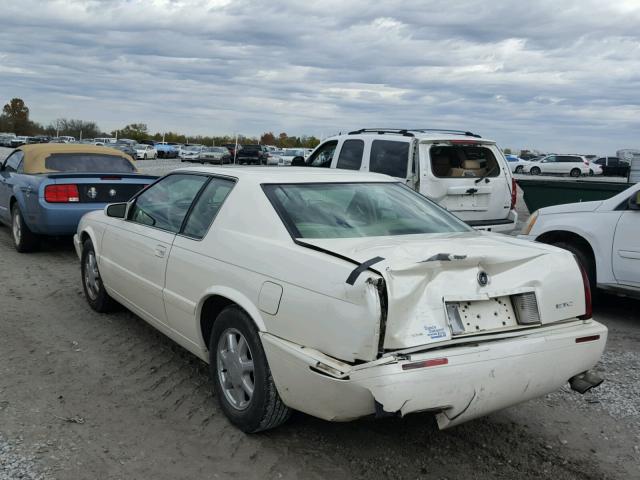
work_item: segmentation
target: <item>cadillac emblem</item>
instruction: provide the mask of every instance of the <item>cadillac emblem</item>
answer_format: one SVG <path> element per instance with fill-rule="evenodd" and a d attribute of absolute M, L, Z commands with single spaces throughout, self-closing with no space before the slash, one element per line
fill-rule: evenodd
<path fill-rule="evenodd" d="M 487 272 L 480 270 L 477 277 L 478 284 L 482 287 L 486 286 L 489 282 L 489 278 Z"/>
<path fill-rule="evenodd" d="M 98 193 L 96 188 L 94 187 L 90 187 L 87 191 L 87 195 L 92 199 L 94 199 L 96 198 Z"/>

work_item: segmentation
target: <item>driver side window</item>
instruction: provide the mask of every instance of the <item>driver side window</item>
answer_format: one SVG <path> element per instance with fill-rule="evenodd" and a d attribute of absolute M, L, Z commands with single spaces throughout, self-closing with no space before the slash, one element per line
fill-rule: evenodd
<path fill-rule="evenodd" d="M 193 201 L 207 180 L 207 176 L 184 174 L 175 174 L 166 177 L 143 192 L 136 199 L 134 205 L 130 208 L 129 220 L 135 223 L 154 227 L 174 233 L 178 233 Z"/>
<path fill-rule="evenodd" d="M 329 141 L 324 144 L 309 157 L 305 162 L 306 165 L 313 167 L 330 168 L 331 164 L 335 151 L 338 141 Z"/>

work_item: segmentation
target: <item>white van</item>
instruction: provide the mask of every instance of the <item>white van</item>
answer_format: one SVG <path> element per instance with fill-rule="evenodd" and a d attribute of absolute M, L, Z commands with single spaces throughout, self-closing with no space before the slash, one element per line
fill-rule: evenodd
<path fill-rule="evenodd" d="M 476 229 L 505 232 L 515 229 L 517 221 L 516 202 L 516 185 L 505 157 L 494 141 L 482 138 L 470 132 L 451 130 L 417 129 L 406 130 L 390 129 L 361 129 L 325 139 L 303 163 L 308 166 L 368 171 L 386 174 L 406 181 L 407 185 L 438 203 Z"/>

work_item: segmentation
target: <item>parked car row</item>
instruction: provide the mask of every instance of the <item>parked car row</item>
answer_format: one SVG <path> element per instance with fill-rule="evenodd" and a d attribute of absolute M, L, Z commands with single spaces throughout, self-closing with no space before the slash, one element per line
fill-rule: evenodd
<path fill-rule="evenodd" d="M 524 173 L 528 173 L 532 175 L 568 175 L 572 177 L 578 177 L 586 175 L 590 176 L 599 175 L 628 177 L 630 166 L 628 162 L 621 160 L 616 157 L 604 157 L 593 159 L 578 155 L 562 155 L 550 154 L 537 159 L 525 160 L 513 155 L 505 155 L 512 172 L 520 174 Z"/>

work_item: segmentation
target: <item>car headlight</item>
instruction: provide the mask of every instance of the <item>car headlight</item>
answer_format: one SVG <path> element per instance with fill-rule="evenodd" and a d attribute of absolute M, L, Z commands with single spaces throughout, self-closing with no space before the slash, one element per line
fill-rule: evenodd
<path fill-rule="evenodd" d="M 529 218 L 529 219 L 523 230 L 522 234 L 525 235 L 529 235 L 536 222 L 539 215 L 539 211 L 537 209 Z"/>

